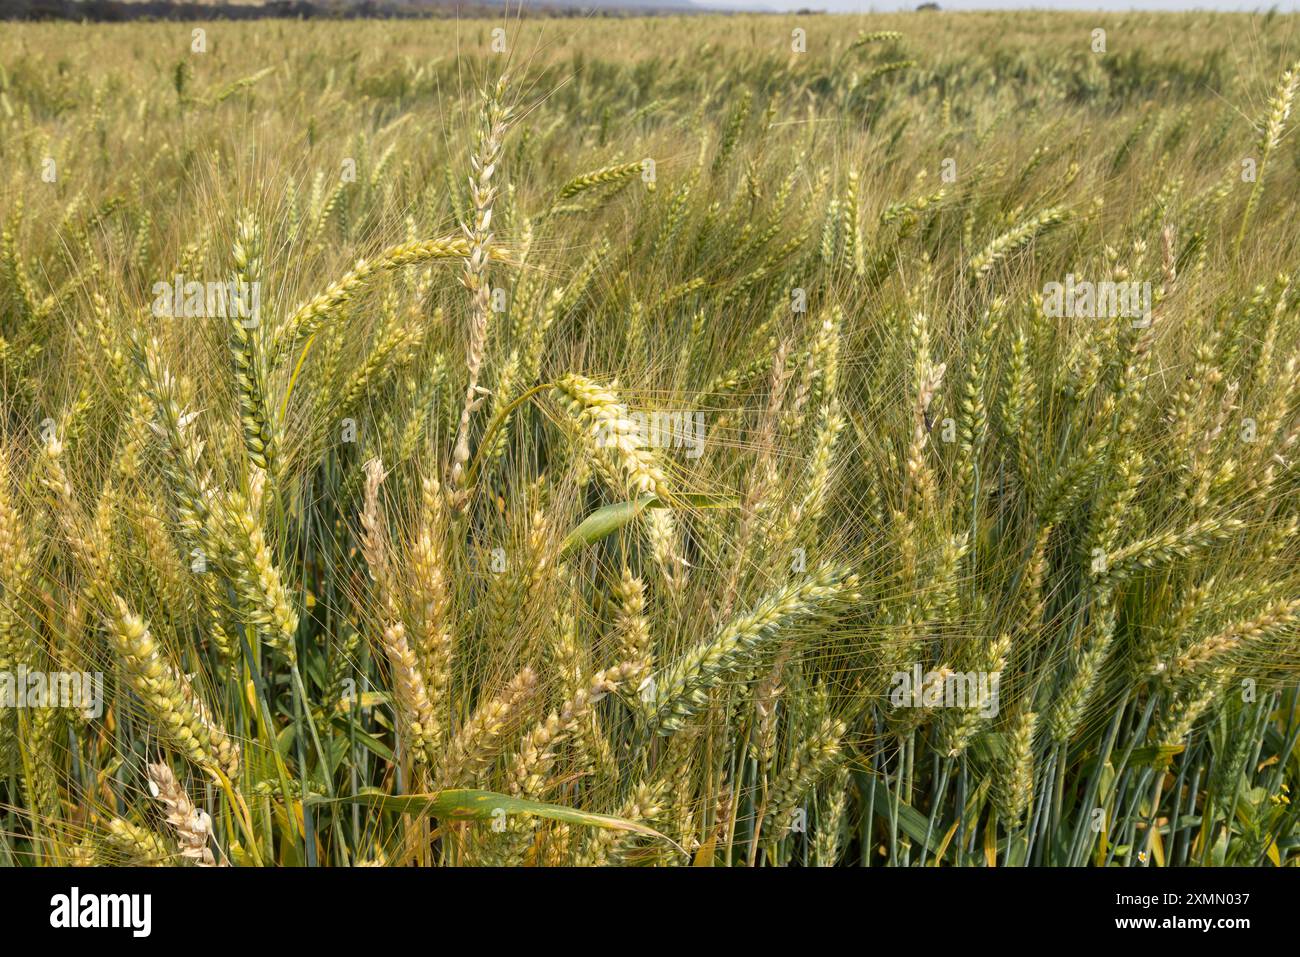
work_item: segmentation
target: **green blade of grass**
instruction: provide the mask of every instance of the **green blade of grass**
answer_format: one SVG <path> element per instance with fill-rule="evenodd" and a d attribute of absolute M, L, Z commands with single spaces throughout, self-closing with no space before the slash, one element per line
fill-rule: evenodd
<path fill-rule="evenodd" d="M 355 795 L 333 799 L 323 798 L 307 800 L 309 804 L 341 803 L 358 803 L 375 809 L 406 814 L 428 814 L 444 820 L 490 820 L 499 812 L 512 816 L 532 816 L 572 824 L 624 831 L 674 843 L 669 838 L 648 826 L 613 816 L 593 813 L 563 806 L 514 797 L 491 791 L 472 789 L 451 789 L 432 793 L 401 795 L 393 795 L 371 790 L 364 790 Z"/>
<path fill-rule="evenodd" d="M 614 503 L 599 508 L 589 515 L 567 535 L 561 548 L 561 557 L 575 550 L 602 540 L 630 523 L 646 509 L 676 507 L 712 508 L 729 507 L 737 504 L 735 499 L 723 496 L 691 493 L 675 496 L 671 502 L 655 494 L 643 496 L 637 499 Z"/>

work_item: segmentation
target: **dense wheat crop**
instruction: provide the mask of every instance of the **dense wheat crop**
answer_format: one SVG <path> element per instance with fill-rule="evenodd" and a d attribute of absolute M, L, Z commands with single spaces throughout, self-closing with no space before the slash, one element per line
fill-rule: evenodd
<path fill-rule="evenodd" d="M 1300 20 L 1281 16 L 1024 14 L 403 22 L 5 25 L 0 48 L 0 862 L 55 864 L 1289 865 L 1300 859 L 1300 694 L 1300 443 L 1300 137 L 1294 136 Z"/>

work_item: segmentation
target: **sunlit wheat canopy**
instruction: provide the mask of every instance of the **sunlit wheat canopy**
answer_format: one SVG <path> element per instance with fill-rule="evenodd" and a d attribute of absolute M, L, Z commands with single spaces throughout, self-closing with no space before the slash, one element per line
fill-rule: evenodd
<path fill-rule="evenodd" d="M 1300 469 L 1300 18 L 1288 13 L 963 11 L 755 14 L 655 8 L 563 16 L 505 7 L 405 9 L 403 19 L 277 18 L 247 9 L 118 23 L 4 22 L 0 44 L 0 864 L 209 866 L 1295 866 L 1300 852 Z"/>

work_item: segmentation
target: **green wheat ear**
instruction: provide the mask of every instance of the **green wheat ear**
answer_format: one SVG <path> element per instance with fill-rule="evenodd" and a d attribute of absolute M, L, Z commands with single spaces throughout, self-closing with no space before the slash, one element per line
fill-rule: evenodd
<path fill-rule="evenodd" d="M 757 657 L 764 643 L 775 640 L 786 629 L 829 611 L 836 603 L 851 600 L 858 581 L 844 570 L 826 568 L 798 583 L 789 585 L 763 598 L 750 612 L 739 615 L 720 630 L 716 636 L 699 644 L 654 677 L 655 691 L 650 708 L 650 725 L 658 734 L 670 734 L 683 728 L 688 720 L 706 707 L 708 692 L 719 685 L 730 675 L 749 664 Z"/>

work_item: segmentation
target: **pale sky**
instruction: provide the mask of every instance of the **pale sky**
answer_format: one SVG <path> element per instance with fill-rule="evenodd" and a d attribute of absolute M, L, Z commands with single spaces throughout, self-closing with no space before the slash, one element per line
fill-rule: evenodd
<path fill-rule="evenodd" d="M 1132 10 L 1171 11 L 1206 10 L 1264 12 L 1274 7 L 1280 12 L 1295 12 L 1300 10 L 1300 0 L 1280 0 L 1274 3 L 1257 0 L 1036 0 L 937 0 L 943 10 L 1036 9 L 1127 11 Z M 806 8 L 831 12 L 853 12 L 862 13 L 913 10 L 922 0 L 903 2 L 895 0 L 774 0 L 700 0 L 704 5 L 715 8 L 753 9 L 759 7 L 781 10 Z"/>

